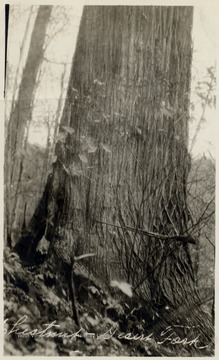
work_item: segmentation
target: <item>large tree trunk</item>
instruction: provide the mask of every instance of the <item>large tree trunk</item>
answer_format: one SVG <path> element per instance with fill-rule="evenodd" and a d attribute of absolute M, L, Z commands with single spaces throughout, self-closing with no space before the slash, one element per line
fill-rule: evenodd
<path fill-rule="evenodd" d="M 64 174 L 65 184 L 61 184 L 57 188 L 63 187 L 63 209 L 60 213 L 61 220 L 82 231 L 86 246 L 95 247 L 98 253 L 96 266 L 102 265 L 110 277 L 118 275 L 111 272 L 118 267 L 119 273 L 136 287 L 145 274 L 147 264 L 153 300 L 159 303 L 166 298 L 173 303 L 179 302 L 185 298 L 185 289 L 193 284 L 193 272 L 188 250 L 188 245 L 148 238 L 126 232 L 114 232 L 112 228 L 96 223 L 97 220 L 140 228 L 144 228 L 167 235 L 184 234 L 188 225 L 186 201 L 186 179 L 188 171 L 187 130 L 189 95 L 190 85 L 192 8 L 163 7 L 86 7 L 82 19 L 62 124 L 73 128 L 75 132 L 67 137 L 66 146 L 57 148 L 58 161 L 55 170 Z M 179 277 L 179 291 L 172 291 L 172 273 L 177 273 Z M 111 261 L 118 261 L 117 266 L 112 266 Z M 104 258 L 107 252 L 107 259 L 99 261 Z"/>
<path fill-rule="evenodd" d="M 130 282 L 138 294 L 143 295 L 155 309 L 163 308 L 167 305 L 173 309 L 178 309 L 184 304 L 192 304 L 198 300 L 192 263 L 190 258 L 188 242 L 144 236 L 137 231 L 131 232 L 125 229 L 126 226 L 143 229 L 169 236 L 186 235 L 189 224 L 189 215 L 186 200 L 186 185 L 190 159 L 187 151 L 188 131 L 188 115 L 192 50 L 191 45 L 192 7 L 132 7 L 94 6 L 84 8 L 69 84 L 68 93 L 61 124 L 62 137 L 56 147 L 57 160 L 53 167 L 52 182 L 48 196 L 48 207 L 46 235 L 52 242 L 55 255 L 68 261 L 72 253 L 78 251 L 93 251 L 97 254 L 90 264 L 93 273 L 107 283 L 112 277 Z M 122 226 L 122 230 L 97 221 Z M 35 243 L 39 242 L 40 236 L 35 235 Z"/>
<path fill-rule="evenodd" d="M 35 92 L 37 73 L 43 58 L 44 45 L 47 27 L 53 6 L 40 6 L 36 18 L 32 33 L 29 51 L 27 57 L 26 63 L 23 71 L 22 78 L 19 88 L 17 100 L 12 110 L 9 122 L 7 126 L 7 131 L 5 153 L 5 188 L 5 200 L 7 217 L 6 222 L 6 239 L 11 238 L 12 246 L 19 235 L 19 230 L 21 230 L 22 219 L 22 214 L 19 214 L 18 209 L 19 192 L 23 169 L 23 161 L 25 150 L 25 144 L 27 136 L 27 128 L 32 116 L 32 108 Z"/>

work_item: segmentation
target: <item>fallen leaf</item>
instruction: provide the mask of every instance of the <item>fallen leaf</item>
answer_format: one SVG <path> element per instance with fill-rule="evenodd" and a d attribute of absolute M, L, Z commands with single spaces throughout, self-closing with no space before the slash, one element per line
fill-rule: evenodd
<path fill-rule="evenodd" d="M 73 134 L 75 131 L 72 127 L 64 126 L 62 126 L 62 129 L 71 134 Z"/>
<path fill-rule="evenodd" d="M 100 294 L 99 290 L 95 287 L 93 286 L 89 286 L 88 288 L 93 294 L 97 294 L 100 295 Z"/>
<path fill-rule="evenodd" d="M 86 318 L 89 323 L 93 326 L 96 326 L 97 325 L 99 321 L 95 319 L 90 316 L 86 316 L 88 317 Z"/>
<path fill-rule="evenodd" d="M 111 153 L 111 149 L 107 146 L 101 143 L 101 147 L 108 153 Z"/>
<path fill-rule="evenodd" d="M 70 172 L 68 168 L 63 164 L 62 164 L 65 171 L 69 176 L 70 174 Z"/>
<path fill-rule="evenodd" d="M 97 150 L 97 146 L 94 146 L 89 144 L 88 147 L 88 153 L 93 153 Z"/>
<path fill-rule="evenodd" d="M 113 280 L 112 282 L 111 280 L 110 286 L 113 287 L 117 287 L 119 289 L 128 296 L 131 297 L 132 297 L 133 294 L 132 293 L 131 285 L 125 282 L 118 282 L 117 280 Z"/>
<path fill-rule="evenodd" d="M 82 171 L 78 164 L 74 163 L 70 166 L 70 169 L 71 175 L 76 176 L 80 176 L 82 173 Z"/>
<path fill-rule="evenodd" d="M 82 154 L 79 154 L 79 156 L 80 160 L 84 163 L 88 163 L 88 160 L 86 156 Z"/>
<path fill-rule="evenodd" d="M 59 141 L 63 143 L 65 143 L 66 139 L 67 133 L 60 132 L 57 137 L 57 141 Z"/>
<path fill-rule="evenodd" d="M 105 83 L 101 82 L 97 79 L 96 79 L 92 82 L 95 84 L 99 84 L 97 85 L 103 86 L 104 84 Z"/>
<path fill-rule="evenodd" d="M 51 160 L 52 164 L 56 162 L 57 158 L 56 154 L 55 156 L 54 154 L 51 158 Z"/>

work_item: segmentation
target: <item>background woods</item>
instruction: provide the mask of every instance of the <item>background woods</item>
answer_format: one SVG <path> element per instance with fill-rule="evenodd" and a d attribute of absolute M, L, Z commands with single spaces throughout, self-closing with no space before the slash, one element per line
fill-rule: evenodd
<path fill-rule="evenodd" d="M 27 297 L 32 297 L 36 312 L 54 321 L 54 303 L 60 305 L 60 317 L 66 318 L 65 302 L 70 303 L 71 295 L 69 291 L 72 261 L 86 253 L 96 254 L 76 264 L 74 281 L 81 323 L 86 330 L 91 326 L 96 331 L 101 331 L 112 322 L 120 331 L 138 333 L 152 331 L 158 333 L 167 326 L 178 323 L 185 325 L 175 331 L 180 338 L 201 336 L 200 345 L 204 346 L 204 353 L 195 346 L 187 348 L 181 344 L 177 349 L 170 345 L 167 350 L 155 342 L 148 347 L 140 344 L 139 355 L 208 355 L 213 353 L 213 325 L 214 249 L 214 181 L 215 166 L 213 158 L 204 156 L 194 159 L 191 152 L 205 118 L 206 108 L 215 105 L 214 93 L 215 79 L 214 66 L 207 68 L 207 77 L 197 85 L 197 93 L 202 103 L 202 111 L 193 139 L 189 142 L 189 122 L 194 106 L 190 100 L 192 57 L 192 35 L 193 11 L 192 7 L 100 6 L 86 6 L 83 10 L 72 64 L 62 61 L 56 61 L 48 56 L 53 37 L 59 36 L 69 21 L 64 7 L 41 6 L 36 9 L 31 8 L 28 23 L 35 10 L 35 20 L 32 30 L 31 39 L 17 94 L 13 99 L 9 118 L 6 123 L 5 166 L 6 176 L 5 201 L 6 287 L 12 284 L 23 292 L 34 270 L 36 276 L 32 286 L 27 285 L 25 294 L 12 293 L 16 300 L 26 304 Z M 58 101 L 38 103 L 37 92 L 43 82 L 43 75 L 53 62 L 60 65 L 59 78 L 60 89 Z M 29 131 L 35 120 L 42 129 L 48 128 L 45 150 L 28 143 Z M 96 344 L 85 343 L 80 350 L 85 354 L 102 355 L 105 351 Z M 50 340 L 43 346 L 54 354 L 71 351 L 65 344 L 58 345 Z M 113 354 L 132 354 L 133 350 L 117 340 Z M 10 264 L 10 254 L 13 248 L 19 255 L 13 268 Z M 16 315 L 6 295 L 6 313 Z M 40 104 L 45 112 L 38 117 L 33 116 Z M 39 354 L 36 341 L 27 351 Z M 14 348 L 23 353 L 23 347 L 14 340 Z M 91 301 L 101 302 L 101 314 Z M 19 281 L 15 276 L 16 265 L 20 270 Z M 7 352 L 14 353 L 6 340 Z M 45 312 L 41 308 L 40 303 L 47 303 Z M 208 286 L 203 284 L 202 278 L 208 278 Z M 205 260 L 203 254 L 207 251 L 209 255 Z M 42 281 L 41 286 L 37 282 L 38 276 Z M 75 329 L 75 324 L 71 323 L 70 329 Z M 20 261 L 25 264 L 24 268 L 20 266 Z M 35 290 L 40 287 L 38 296 Z M 121 296 L 116 293 L 122 289 Z M 124 306 L 119 302 L 125 300 Z M 27 198 L 32 193 L 32 199 Z"/>
<path fill-rule="evenodd" d="M 6 214 L 8 218 L 6 221 L 7 237 L 8 241 L 13 241 L 13 230 L 16 229 L 16 222 L 21 222 L 16 219 L 19 209 L 19 191 L 21 187 L 21 183 L 23 172 L 24 153 L 26 152 L 29 124 L 31 120 L 32 107 L 34 99 L 34 95 L 36 87 L 36 79 L 43 56 L 43 48 L 46 34 L 46 30 L 49 20 L 52 8 L 48 5 L 39 7 L 31 37 L 31 42 L 35 46 L 30 46 L 26 61 L 25 67 L 24 67 L 16 101 L 12 99 L 11 112 L 7 128 L 6 149 L 5 153 L 7 157 L 6 162 L 13 164 L 13 167 L 6 167 L 6 199 L 11 200 L 9 204 L 6 202 L 7 209 Z M 14 93 L 12 97 L 16 97 Z M 15 88 L 14 92 L 18 90 Z"/>

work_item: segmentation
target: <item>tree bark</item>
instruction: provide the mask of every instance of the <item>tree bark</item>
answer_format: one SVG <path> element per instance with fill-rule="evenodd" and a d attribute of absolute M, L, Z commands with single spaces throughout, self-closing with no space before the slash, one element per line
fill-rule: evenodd
<path fill-rule="evenodd" d="M 168 241 L 149 237 L 137 232 L 129 232 L 125 227 L 139 228 L 169 236 L 186 235 L 190 217 L 187 205 L 186 183 L 190 165 L 190 158 L 187 150 L 188 138 L 188 118 L 192 52 L 191 35 L 193 10 L 189 7 L 97 6 L 85 6 L 81 22 L 76 50 L 73 62 L 66 102 L 61 122 L 62 139 L 57 143 L 56 150 L 57 160 L 53 167 L 52 182 L 48 196 L 48 215 L 50 219 L 46 235 L 52 240 L 53 251 L 58 258 L 68 259 L 73 252 L 91 251 L 97 254 L 90 264 L 93 273 L 107 283 L 112 278 L 120 279 L 130 282 L 137 292 L 150 301 L 152 307 L 156 310 L 168 306 L 175 310 L 180 308 L 185 304 L 197 304 L 198 296 L 195 286 L 195 277 L 188 244 L 171 239 Z M 114 228 L 100 223 L 96 220 L 121 226 L 123 229 Z"/>
<path fill-rule="evenodd" d="M 143 228 L 169 235 L 185 234 L 188 223 L 188 214 L 186 200 L 186 182 L 188 171 L 189 156 L 187 151 L 188 129 L 188 113 L 192 48 L 191 43 L 192 9 L 187 7 L 85 7 L 81 23 L 64 113 L 61 124 L 74 128 L 75 133 L 67 137 L 63 163 L 73 176 L 66 174 L 66 178 L 64 207 L 68 208 L 66 222 L 70 221 L 76 229 L 83 229 L 85 240 L 85 246 L 92 247 L 97 243 L 97 268 L 101 263 L 110 277 L 117 276 L 109 259 L 119 260 L 118 253 L 122 256 L 122 262 L 119 266 L 118 272 L 135 286 L 141 281 L 141 277 L 148 274 L 152 297 L 157 304 L 167 300 L 174 304 L 185 298 L 185 289 L 193 284 L 193 271 L 188 249 L 188 245 L 180 245 L 173 241 L 168 244 L 134 234 L 119 231 L 112 236 L 110 229 L 96 224 L 95 219 L 110 221 L 121 225 Z M 171 273 L 177 274 L 179 291 L 173 290 Z M 95 237 L 104 243 L 102 251 Z M 60 170 L 65 172 L 58 158 Z M 81 160 L 81 156 L 86 155 L 85 161 Z M 105 259 L 105 253 L 112 255 Z"/>

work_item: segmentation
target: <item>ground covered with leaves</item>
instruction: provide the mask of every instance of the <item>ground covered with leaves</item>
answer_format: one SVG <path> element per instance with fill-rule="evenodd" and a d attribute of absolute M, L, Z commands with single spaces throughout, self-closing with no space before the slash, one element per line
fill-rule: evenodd
<path fill-rule="evenodd" d="M 186 356 L 197 355 L 202 356 L 212 354 L 212 350 L 202 346 L 198 339 L 186 337 L 179 338 L 175 329 L 169 327 L 163 323 L 159 331 L 154 324 L 157 314 L 152 314 L 144 303 L 140 299 L 130 298 L 126 288 L 122 289 L 122 284 L 115 286 L 107 291 L 100 288 L 97 284 L 78 272 L 75 275 L 77 302 L 81 325 L 77 327 L 72 317 L 72 309 L 67 288 L 62 280 L 52 273 L 47 262 L 37 266 L 23 266 L 17 255 L 6 247 L 4 257 L 4 290 L 5 336 L 4 347 L 5 355 L 68 356 Z"/>

